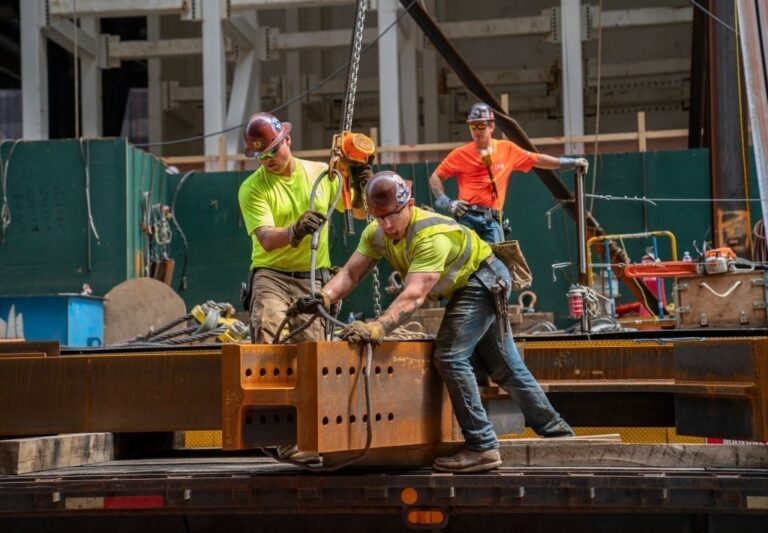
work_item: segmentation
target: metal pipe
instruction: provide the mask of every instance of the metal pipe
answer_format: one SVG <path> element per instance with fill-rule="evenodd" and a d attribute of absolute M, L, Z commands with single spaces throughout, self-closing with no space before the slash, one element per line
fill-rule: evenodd
<path fill-rule="evenodd" d="M 587 256 L 586 213 L 585 196 L 583 180 L 583 171 L 577 168 L 575 179 L 575 201 L 576 215 L 579 282 L 580 285 L 586 285 L 587 281 Z M 590 333 L 589 319 L 585 300 L 584 307 L 584 311 L 581 317 L 581 329 L 582 333 Z"/>

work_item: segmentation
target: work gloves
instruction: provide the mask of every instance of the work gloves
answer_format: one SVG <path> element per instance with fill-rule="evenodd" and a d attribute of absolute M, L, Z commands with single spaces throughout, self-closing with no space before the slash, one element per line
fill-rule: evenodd
<path fill-rule="evenodd" d="M 313 233 L 319 229 L 326 220 L 326 217 L 321 213 L 313 211 L 305 211 L 296 222 L 289 227 L 289 233 L 290 243 L 293 248 L 298 247 L 304 237 Z"/>
<path fill-rule="evenodd" d="M 331 307 L 331 297 L 323 291 L 320 291 L 315 293 L 313 297 L 309 297 L 307 296 L 299 298 L 296 302 L 295 301 L 288 312 L 293 316 L 300 314 L 319 314 L 319 308 L 323 307 L 329 311 Z"/>
<path fill-rule="evenodd" d="M 457 218 L 466 214 L 469 209 L 469 205 L 467 202 L 460 200 L 451 200 L 447 195 L 443 194 L 435 200 L 435 205 L 441 209 L 451 212 Z"/>
<path fill-rule="evenodd" d="M 584 158 L 579 158 L 561 157 L 559 161 L 560 161 L 560 169 L 580 169 L 584 175 L 588 173 L 589 162 Z"/>
<path fill-rule="evenodd" d="M 469 205 L 467 202 L 460 200 L 453 200 L 450 204 L 448 209 L 456 218 L 461 217 L 465 215 L 469 210 Z"/>
<path fill-rule="evenodd" d="M 371 322 L 356 321 L 343 328 L 339 335 L 340 338 L 347 341 L 352 344 L 360 344 L 368 342 L 375 344 L 381 343 L 385 335 L 384 328 L 381 323 L 377 321 Z"/>
<path fill-rule="evenodd" d="M 365 188 L 373 173 L 372 165 L 369 163 L 365 163 L 365 164 L 350 166 L 350 170 L 352 193 L 352 206 L 357 209 L 364 209 L 363 197 Z"/>

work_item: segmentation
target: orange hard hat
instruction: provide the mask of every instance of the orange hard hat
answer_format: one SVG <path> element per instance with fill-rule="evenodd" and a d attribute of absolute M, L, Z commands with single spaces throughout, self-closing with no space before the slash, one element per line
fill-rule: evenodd
<path fill-rule="evenodd" d="M 366 200 L 369 213 L 375 216 L 386 216 L 396 211 L 404 206 L 411 198 L 412 181 L 404 179 L 396 173 L 392 171 L 380 171 L 373 175 L 367 184 L 366 189 Z"/>
<path fill-rule="evenodd" d="M 282 122 L 272 114 L 264 112 L 252 114 L 243 130 L 243 135 L 245 147 L 245 155 L 249 157 L 255 157 L 265 152 L 269 151 L 276 146 L 290 133 L 292 126 L 290 122 Z"/>

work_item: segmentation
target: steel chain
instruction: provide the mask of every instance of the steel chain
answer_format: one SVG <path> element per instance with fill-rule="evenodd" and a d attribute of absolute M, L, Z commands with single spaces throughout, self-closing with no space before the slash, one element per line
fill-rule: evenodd
<path fill-rule="evenodd" d="M 344 103 L 344 112 L 342 116 L 341 131 L 351 131 L 358 76 L 364 30 L 365 17 L 368 6 L 368 0 L 359 0 L 357 4 L 355 19 L 355 24 L 353 38 L 350 53 L 350 61 L 348 73 Z"/>

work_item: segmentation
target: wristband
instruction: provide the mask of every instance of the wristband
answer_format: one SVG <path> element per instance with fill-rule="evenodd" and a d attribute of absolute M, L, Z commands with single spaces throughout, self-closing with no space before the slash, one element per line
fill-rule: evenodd
<path fill-rule="evenodd" d="M 570 169 L 575 168 L 577 160 L 577 159 L 569 157 L 561 157 L 559 160 L 560 168 L 563 169 Z"/>

